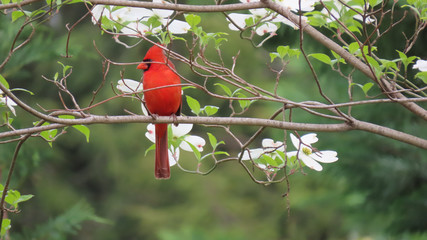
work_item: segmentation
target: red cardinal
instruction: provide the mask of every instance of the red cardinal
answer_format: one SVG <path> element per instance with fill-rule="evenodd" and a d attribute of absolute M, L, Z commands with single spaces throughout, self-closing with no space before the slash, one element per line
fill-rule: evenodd
<path fill-rule="evenodd" d="M 166 58 L 163 49 L 155 45 L 149 49 L 142 62 L 136 68 L 144 70 L 143 80 L 143 84 L 145 104 L 149 112 L 154 116 L 175 116 L 180 114 L 181 100 L 181 86 L 175 86 L 180 84 L 180 78 L 174 71 L 175 67 L 170 60 Z M 155 177 L 159 179 L 166 179 L 170 178 L 170 172 L 168 152 L 167 124 L 155 124 L 155 142 L 156 146 L 155 163 Z M 176 85 L 172 87 L 166 87 L 170 85 Z M 151 91 L 154 88 L 159 88 Z"/>

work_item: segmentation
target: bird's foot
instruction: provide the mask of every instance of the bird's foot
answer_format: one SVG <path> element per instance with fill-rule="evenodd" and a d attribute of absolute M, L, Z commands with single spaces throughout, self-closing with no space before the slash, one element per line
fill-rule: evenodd
<path fill-rule="evenodd" d="M 178 126 L 179 124 L 177 120 L 177 115 L 173 114 L 172 113 L 173 122 L 174 126 Z"/>

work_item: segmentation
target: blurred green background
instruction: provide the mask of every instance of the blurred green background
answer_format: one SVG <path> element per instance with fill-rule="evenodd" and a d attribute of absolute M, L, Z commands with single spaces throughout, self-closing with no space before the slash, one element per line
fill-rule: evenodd
<path fill-rule="evenodd" d="M 12 220 L 11 239 L 157 239 L 164 240 L 187 239 L 320 239 L 427 239 L 427 152 L 423 150 L 364 132 L 318 133 L 319 141 L 316 148 L 337 150 L 340 161 L 324 166 L 324 171 L 318 172 L 307 169 L 305 175 L 298 172 L 290 177 L 290 190 L 288 199 L 281 196 L 288 191 L 286 183 L 264 186 L 254 183 L 237 161 L 220 164 L 211 174 L 204 176 L 185 173 L 174 166 L 170 181 L 154 180 L 154 152 L 144 153 L 151 143 L 145 136 L 146 124 L 90 125 L 90 142 L 86 143 L 84 136 L 72 129 L 55 141 L 52 148 L 40 138 L 29 139 L 20 153 L 11 187 L 25 194 L 35 194 L 34 198 L 20 205 L 21 212 L 8 214 Z M 68 81 L 68 86 L 83 107 L 91 101 L 92 93 L 102 81 L 102 59 L 93 47 L 93 40 L 104 55 L 117 62 L 139 62 L 150 45 L 144 42 L 130 50 L 114 42 L 111 35 L 103 34 L 88 18 L 74 28 L 71 35 L 69 49 L 72 58 L 64 58 L 67 36 L 66 24 L 74 24 L 85 12 L 84 6 L 65 6 L 48 21 L 36 25 L 37 31 L 31 43 L 14 55 L 2 73 L 13 88 L 24 88 L 34 92 L 34 97 L 24 92 L 17 92 L 18 96 L 34 107 L 50 109 L 61 108 L 56 87 L 40 77 L 53 78 L 55 72 L 62 71 L 58 61 L 73 66 L 73 72 Z M 223 44 L 222 53 L 226 64 L 230 64 L 232 56 L 240 52 L 235 72 L 252 83 L 273 90 L 275 75 L 268 70 L 269 52 L 274 51 L 279 44 L 298 48 L 298 32 L 282 25 L 276 37 L 266 42 L 264 48 L 254 49 L 250 43 L 239 38 L 239 34 L 223 28 L 226 24 L 222 14 L 202 14 L 202 26 L 208 31 L 221 31 L 229 33 L 228 41 Z M 395 104 L 355 106 L 352 114 L 361 119 L 425 137 L 427 130 L 425 122 Z M 303 57 L 288 64 L 278 93 L 292 100 L 321 100 Z M 314 62 L 318 75 L 326 93 L 336 102 L 346 102 L 347 81 L 326 67 Z M 402 49 L 404 42 L 392 40 L 401 38 L 401 32 L 412 28 L 414 21 L 408 18 L 378 44 L 380 58 L 398 58 L 395 49 Z M 120 71 L 124 71 L 124 77 L 139 80 L 142 74 L 132 66 L 112 66 L 106 80 L 106 84 L 97 97 L 96 102 L 113 96 L 113 89 L 120 76 Z M 7 54 L 12 40 L 22 22 L 10 23 L 10 16 L 0 14 L 0 56 Z M 140 113 L 140 103 L 127 99 L 120 99 L 104 104 L 91 112 L 97 114 L 125 114 L 124 109 Z M 213 128 L 195 127 L 192 133 L 207 138 L 206 131 L 215 133 L 218 139 L 227 143 L 220 149 L 237 155 L 235 142 L 223 132 Z M 210 98 L 200 91 L 190 89 L 184 93 L 200 100 L 201 104 L 221 106 L 223 115 L 229 114 L 228 102 Z M 0 168 L 3 183 L 16 143 L 0 145 Z M 278 105 L 265 105 L 256 102 L 245 116 L 260 117 L 270 116 Z M 424 33 L 409 55 L 427 57 L 427 37 Z M 29 127 L 36 119 L 18 109 L 15 127 Z M 251 147 L 259 147 L 263 137 L 283 140 L 283 130 L 268 129 Z M 303 122 L 327 122 L 295 110 L 292 120 Z M 306 52 L 328 52 L 307 36 L 304 43 Z M 233 133 L 246 140 L 257 128 L 233 127 Z M 177 67 L 184 76 L 199 82 L 204 80 L 194 75 L 184 66 L 178 63 Z M 196 165 L 193 155 L 181 152 L 181 161 Z M 355 72 L 354 81 L 363 84 L 368 80 Z M 185 55 L 189 54 L 176 43 L 173 49 Z M 356 100 L 364 98 L 363 92 L 354 91 Z M 189 108 L 184 104 L 183 114 L 191 115 Z M 137 39 L 121 38 L 126 42 L 135 43 Z M 28 35 L 31 29 L 26 29 L 23 35 Z"/>

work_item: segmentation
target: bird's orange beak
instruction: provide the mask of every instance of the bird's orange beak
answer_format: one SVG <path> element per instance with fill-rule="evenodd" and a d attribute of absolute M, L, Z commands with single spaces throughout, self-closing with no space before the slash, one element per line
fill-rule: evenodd
<path fill-rule="evenodd" d="M 141 62 L 137 67 L 137 69 L 145 70 L 148 69 L 148 64 L 144 62 Z"/>

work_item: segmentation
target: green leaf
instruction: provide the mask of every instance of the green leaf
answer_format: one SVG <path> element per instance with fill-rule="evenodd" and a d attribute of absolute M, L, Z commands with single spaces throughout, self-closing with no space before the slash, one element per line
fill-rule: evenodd
<path fill-rule="evenodd" d="M 277 48 L 277 52 L 282 59 L 286 56 L 289 50 L 289 46 L 278 46 Z"/>
<path fill-rule="evenodd" d="M 335 64 L 333 63 L 338 62 L 346 64 L 345 59 L 343 58 L 335 52 L 332 50 L 331 51 L 332 54 L 335 58 L 335 60 L 332 60 L 332 64 Z"/>
<path fill-rule="evenodd" d="M 253 17 L 248 17 L 250 18 L 246 18 L 245 21 L 246 26 L 251 26 L 255 25 L 255 21 Z"/>
<path fill-rule="evenodd" d="M 323 26 L 327 24 L 327 19 L 325 15 L 319 11 L 311 11 L 313 12 L 308 12 L 304 15 L 308 17 L 308 20 L 309 24 L 315 27 L 319 27 Z"/>
<path fill-rule="evenodd" d="M 90 129 L 86 126 L 82 125 L 73 125 L 72 127 L 76 129 L 80 132 L 86 137 L 86 141 L 89 142 L 90 133 Z"/>
<path fill-rule="evenodd" d="M 58 61 L 58 65 L 59 63 L 63 68 L 63 72 L 62 73 L 64 77 L 66 75 L 66 71 L 71 68 L 72 68 L 72 66 L 66 65 L 65 65 L 62 63 Z"/>
<path fill-rule="evenodd" d="M 377 5 L 383 1 L 377 0 L 369 0 L 369 4 L 372 8 L 373 7 Z"/>
<path fill-rule="evenodd" d="M 367 94 L 368 96 L 368 92 L 372 87 L 373 85 L 374 87 L 374 84 L 370 82 L 365 84 L 362 86 L 362 89 L 366 96 Z"/>
<path fill-rule="evenodd" d="M 50 129 L 52 130 L 48 130 L 40 132 L 40 136 L 46 140 L 50 146 L 51 148 L 52 146 L 52 141 L 57 134 L 57 129 Z M 46 126 L 50 124 L 51 123 L 46 122 L 41 126 Z"/>
<path fill-rule="evenodd" d="M 404 65 L 405 72 L 407 70 L 407 66 L 412 63 L 416 59 L 417 59 L 419 58 L 415 56 L 407 57 L 404 53 L 397 50 L 396 51 L 398 52 L 400 59 Z"/>
<path fill-rule="evenodd" d="M 229 156 L 231 155 L 227 152 L 223 151 L 218 151 L 214 152 L 214 155 L 224 155 Z"/>
<path fill-rule="evenodd" d="M 231 88 L 229 88 L 226 86 L 220 83 L 216 83 L 213 85 L 221 87 L 228 96 L 231 97 L 233 95 L 230 89 Z"/>
<path fill-rule="evenodd" d="M 382 73 L 379 63 L 372 57 L 367 55 L 365 56 L 370 66 L 374 68 L 376 75 L 377 76 L 378 76 Z"/>
<path fill-rule="evenodd" d="M 299 57 L 299 56 L 301 53 L 302 52 L 298 49 L 289 49 L 288 52 L 288 56 L 290 57 L 294 57 L 295 55 L 298 59 Z"/>
<path fill-rule="evenodd" d="M 32 16 L 32 18 L 37 16 L 38 15 L 46 13 L 46 10 L 36 10 L 32 12 L 30 16 L 31 18 Z"/>
<path fill-rule="evenodd" d="M 9 85 L 6 79 L 0 74 L 0 83 L 6 87 L 8 89 L 9 89 Z"/>
<path fill-rule="evenodd" d="M 34 197 L 34 195 L 30 194 L 26 194 L 28 195 L 21 195 L 16 202 L 17 204 L 23 202 L 27 201 Z"/>
<path fill-rule="evenodd" d="M 331 60 L 329 56 L 325 54 L 321 53 L 313 53 L 315 54 L 311 54 L 308 56 L 314 57 L 316 59 L 329 65 L 331 65 Z"/>
<path fill-rule="evenodd" d="M 221 45 L 222 42 L 224 41 L 228 41 L 228 39 L 224 38 L 218 38 L 216 39 L 215 40 L 215 49 L 217 49 L 218 50 Z"/>
<path fill-rule="evenodd" d="M 351 54 L 355 54 L 356 51 L 359 50 L 360 47 L 358 43 L 356 42 L 354 42 L 350 44 L 349 43 L 348 50 Z"/>
<path fill-rule="evenodd" d="M 0 234 L 2 238 L 4 236 L 11 227 L 11 220 L 9 219 L 5 218 L 2 221 L 1 230 Z"/>
<path fill-rule="evenodd" d="M 186 98 L 188 106 L 189 106 L 193 113 L 196 113 L 194 114 L 199 115 L 200 111 L 201 111 L 200 104 L 197 100 L 187 95 L 186 94 Z"/>
<path fill-rule="evenodd" d="M 17 208 L 17 204 L 15 202 L 20 198 L 21 194 L 20 195 L 19 191 L 13 190 L 9 190 L 8 189 L 7 194 L 5 198 L 5 201 L 9 204 L 15 207 L 16 208 Z"/>
<path fill-rule="evenodd" d="M 244 110 L 250 106 L 251 102 L 250 100 L 238 100 L 240 106 L 242 110 Z M 240 98 L 247 98 L 247 96 L 241 93 L 237 93 L 237 96 Z"/>
<path fill-rule="evenodd" d="M 367 83 L 363 85 L 356 83 L 352 83 L 351 86 L 355 85 L 356 86 L 360 87 L 367 97 L 368 93 L 368 92 L 374 85 L 374 84 L 370 82 L 368 83 Z"/>
<path fill-rule="evenodd" d="M 191 14 L 187 14 L 189 15 L 185 15 L 185 19 L 188 24 L 193 28 L 197 26 L 201 21 L 201 17 L 197 15 Z"/>
<path fill-rule="evenodd" d="M 1 0 L 2 5 L 3 4 L 7 4 L 10 3 L 10 0 Z"/>
<path fill-rule="evenodd" d="M 210 116 L 215 114 L 219 109 L 219 107 L 215 106 L 208 105 L 203 108 L 203 109 L 207 116 Z"/>
<path fill-rule="evenodd" d="M 212 134 L 208 132 L 207 132 L 209 139 L 209 141 L 213 149 L 214 149 L 216 148 L 218 143 L 217 144 L 217 140 L 216 137 Z"/>
<path fill-rule="evenodd" d="M 278 53 L 276 52 L 271 53 L 269 54 L 271 59 L 271 62 L 273 62 L 275 58 L 280 57 Z"/>
<path fill-rule="evenodd" d="M 380 59 L 381 64 L 381 68 L 387 70 L 391 68 L 395 70 L 399 70 L 396 65 L 395 61 L 392 61 L 384 59 Z"/>
<path fill-rule="evenodd" d="M 26 14 L 22 11 L 17 11 L 19 10 L 12 12 L 11 16 L 12 18 L 12 22 L 14 22 L 21 17 L 25 15 Z"/>
<path fill-rule="evenodd" d="M 33 197 L 35 195 L 28 194 L 30 195 L 21 195 L 19 191 L 15 190 L 9 190 L 5 199 L 6 202 L 11 205 L 16 209 L 18 208 L 18 204 L 22 202 L 27 201 Z"/>
<path fill-rule="evenodd" d="M 156 148 L 155 144 L 152 144 L 145 152 L 145 157 L 149 151 L 154 150 L 155 150 L 155 146 Z"/>
<path fill-rule="evenodd" d="M 270 156 L 268 154 L 264 154 L 263 156 L 262 154 L 262 159 L 269 165 L 275 167 L 279 166 L 278 165 L 276 161 Z"/>
<path fill-rule="evenodd" d="M 195 156 L 198 161 L 201 161 L 201 154 L 200 152 L 194 145 L 187 141 L 184 142 L 187 142 L 190 147 L 192 150 Z"/>
<path fill-rule="evenodd" d="M 284 152 L 282 151 L 276 150 L 275 153 L 276 153 L 280 156 L 279 157 L 283 164 L 284 164 L 287 158 Z"/>
<path fill-rule="evenodd" d="M 418 72 L 415 76 L 415 77 L 421 79 L 426 85 L 427 83 L 427 72 Z"/>

